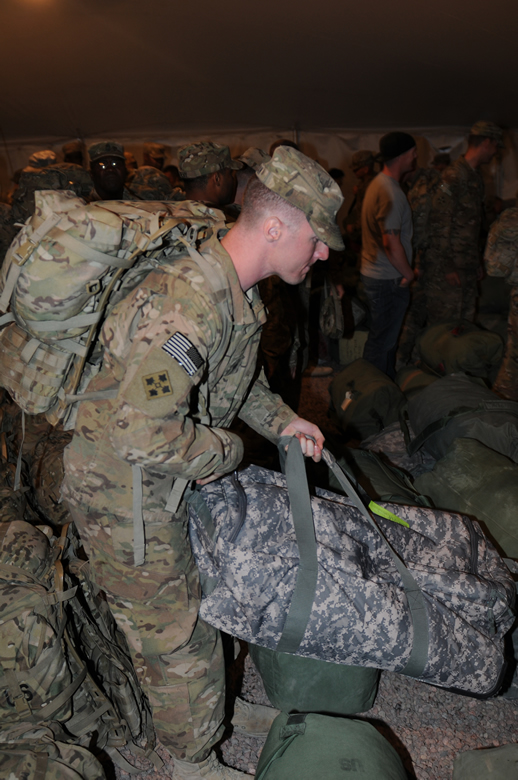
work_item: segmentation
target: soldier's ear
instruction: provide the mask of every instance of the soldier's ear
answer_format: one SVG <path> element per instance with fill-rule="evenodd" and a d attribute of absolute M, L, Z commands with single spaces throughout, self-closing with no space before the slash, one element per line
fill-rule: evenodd
<path fill-rule="evenodd" d="M 280 240 L 282 233 L 282 228 L 283 226 L 281 221 L 278 217 L 274 216 L 270 216 L 265 219 L 263 225 L 263 233 L 267 242 L 271 243 L 276 242 Z"/>

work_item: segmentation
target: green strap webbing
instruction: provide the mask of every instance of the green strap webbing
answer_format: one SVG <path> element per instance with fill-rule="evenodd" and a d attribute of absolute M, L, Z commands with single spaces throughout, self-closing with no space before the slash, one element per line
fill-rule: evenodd
<path fill-rule="evenodd" d="M 189 480 L 182 478 L 175 478 L 164 510 L 175 514 L 177 511 L 186 488 L 189 483 Z"/>
<path fill-rule="evenodd" d="M 133 485 L 133 539 L 134 565 L 139 566 L 143 565 L 145 560 L 145 538 L 143 514 L 143 499 L 142 470 L 139 465 L 132 465 Z"/>
<path fill-rule="evenodd" d="M 413 456 L 424 444 L 432 435 L 446 427 L 451 420 L 462 416 L 473 415 L 485 412 L 507 412 L 514 416 L 518 416 L 518 403 L 516 402 L 495 398 L 495 400 L 490 400 L 482 402 L 476 407 L 458 407 L 450 411 L 448 414 L 425 427 L 411 442 L 407 448 L 407 452 L 409 456 Z"/>
<path fill-rule="evenodd" d="M 49 757 L 47 752 L 39 752 L 35 754 L 36 758 L 36 762 L 33 780 L 44 780 L 47 776 L 47 770 Z"/>
<path fill-rule="evenodd" d="M 411 653 L 407 663 L 400 673 L 413 677 L 420 677 L 424 670 L 428 657 L 429 634 L 427 610 L 423 594 L 417 583 L 404 563 L 392 547 L 366 507 L 350 481 L 337 463 L 330 451 L 323 449 L 323 459 L 353 503 L 387 545 L 401 578 L 411 614 L 413 629 L 413 640 Z"/>
<path fill-rule="evenodd" d="M 130 268 L 133 264 L 134 260 L 132 257 L 123 259 L 100 252 L 92 247 L 88 244 L 74 237 L 67 232 L 63 231 L 58 228 L 56 231 L 59 235 L 53 235 L 52 238 L 81 257 L 83 259 L 100 263 L 104 266 L 123 268 Z"/>
<path fill-rule="evenodd" d="M 291 510 L 299 552 L 299 564 L 293 596 L 280 639 L 276 649 L 280 652 L 296 654 L 303 638 L 312 609 L 318 578 L 318 567 L 317 546 L 309 490 L 305 471 L 304 458 L 298 439 L 292 436 L 288 446 L 285 470 Z"/>
<path fill-rule="evenodd" d="M 305 468 L 299 442 L 293 437 L 280 437 L 278 444 L 282 462 L 284 450 L 288 443 L 288 455 L 286 459 L 286 475 L 297 538 L 299 542 L 299 527 L 304 546 L 299 549 L 300 557 L 300 567 L 308 571 L 301 579 L 300 586 L 302 596 L 298 594 L 299 582 L 298 577 L 292 600 L 296 605 L 293 610 L 293 617 L 291 606 L 285 626 L 290 632 L 289 641 L 284 641 L 284 629 L 277 648 L 289 653 L 294 653 L 302 640 L 314 599 L 316 587 L 316 578 L 309 580 L 314 563 L 309 534 L 307 530 L 309 516 L 314 539 L 314 528 Z M 426 606 L 422 592 L 404 563 L 393 549 L 348 478 L 329 451 L 324 448 L 323 459 L 353 503 L 387 545 L 401 578 L 410 609 L 413 628 L 413 645 L 408 662 L 400 672 L 408 676 L 417 677 L 422 675 L 428 659 L 428 620 Z M 297 469 L 297 475 L 288 482 L 288 470 Z M 295 446 L 301 455 L 293 461 L 291 453 L 295 453 Z M 302 483 L 305 483 L 306 489 L 302 492 Z M 301 501 L 296 497 L 296 493 L 300 493 Z M 311 582 L 315 583 L 311 593 Z M 299 631 L 297 636 L 294 626 Z"/>

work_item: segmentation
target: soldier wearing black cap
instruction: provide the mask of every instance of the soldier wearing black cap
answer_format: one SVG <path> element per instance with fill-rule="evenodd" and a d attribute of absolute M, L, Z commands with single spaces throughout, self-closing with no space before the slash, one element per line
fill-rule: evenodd
<path fill-rule="evenodd" d="M 380 138 L 380 156 L 383 162 L 383 169 L 373 180 L 367 189 L 362 210 L 362 236 L 361 275 L 371 314 L 371 324 L 369 334 L 364 350 L 363 357 L 391 377 L 395 374 L 394 362 L 398 337 L 409 301 L 409 285 L 415 276 L 412 267 L 412 219 L 410 207 L 399 183 L 403 176 L 416 168 L 416 142 L 412 136 L 403 132 L 391 132 Z"/>

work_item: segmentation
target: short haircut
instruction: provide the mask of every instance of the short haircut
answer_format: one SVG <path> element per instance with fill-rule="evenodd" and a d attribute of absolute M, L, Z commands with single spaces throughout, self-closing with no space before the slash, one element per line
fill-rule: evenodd
<path fill-rule="evenodd" d="M 212 174 L 205 174 L 194 178 L 188 178 L 182 179 L 184 190 L 187 194 L 195 190 L 200 189 L 204 189 L 208 186 L 209 180 Z"/>
<path fill-rule="evenodd" d="M 488 136 L 478 135 L 471 135 L 471 133 L 468 137 L 468 148 L 478 148 L 486 139 L 493 140 Z"/>
<path fill-rule="evenodd" d="M 245 190 L 241 213 L 238 220 L 241 224 L 252 227 L 261 220 L 269 216 L 277 216 L 291 229 L 295 229 L 300 226 L 302 220 L 306 220 L 306 216 L 302 210 L 294 206 L 260 182 L 255 174 L 250 179 Z"/>

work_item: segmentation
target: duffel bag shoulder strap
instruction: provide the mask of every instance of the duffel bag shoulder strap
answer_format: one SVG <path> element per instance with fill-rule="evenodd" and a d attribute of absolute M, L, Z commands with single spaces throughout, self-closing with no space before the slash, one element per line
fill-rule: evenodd
<path fill-rule="evenodd" d="M 298 440 L 294 437 L 281 437 L 278 443 L 282 458 L 286 445 L 288 446 L 285 471 L 300 559 L 299 570 L 292 601 L 277 650 L 289 653 L 296 653 L 305 632 L 315 594 L 317 581 L 316 562 L 316 542 L 311 503 L 303 456 Z M 413 644 L 409 660 L 400 673 L 414 677 L 422 676 L 428 657 L 428 619 L 423 593 L 405 564 L 390 544 L 374 519 L 371 511 L 404 525 L 408 525 L 388 511 L 371 501 L 367 507 L 349 479 L 328 450 L 323 449 L 323 459 L 355 506 L 388 547 L 401 578 L 408 602 L 413 624 Z"/>

